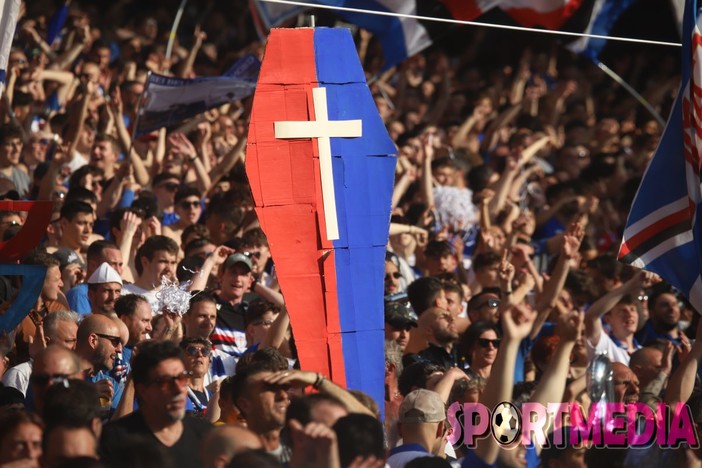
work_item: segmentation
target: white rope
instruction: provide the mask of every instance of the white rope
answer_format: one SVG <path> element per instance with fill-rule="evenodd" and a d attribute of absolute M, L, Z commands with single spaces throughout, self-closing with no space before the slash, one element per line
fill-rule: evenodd
<path fill-rule="evenodd" d="M 560 31 L 494 24 L 452 19 L 398 13 L 337 6 L 325 5 L 300 1 L 288 0 L 259 0 L 264 2 L 323 9 L 380 15 L 419 20 L 432 21 L 446 23 L 487 27 L 520 31 L 524 31 L 567 36 L 583 37 L 635 43 L 681 47 L 682 44 L 678 43 L 613 36 L 608 36 Z"/>

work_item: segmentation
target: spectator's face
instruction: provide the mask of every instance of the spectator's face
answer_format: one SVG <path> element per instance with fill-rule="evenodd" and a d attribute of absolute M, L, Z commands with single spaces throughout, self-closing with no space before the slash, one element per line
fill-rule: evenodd
<path fill-rule="evenodd" d="M 172 178 L 161 181 L 153 190 L 154 195 L 156 195 L 160 206 L 165 207 L 169 207 L 174 205 L 175 195 L 179 187 L 179 180 L 176 178 Z"/>
<path fill-rule="evenodd" d="M 185 369 L 192 372 L 194 377 L 202 377 L 208 372 L 210 365 L 210 352 L 212 351 L 201 344 L 189 344 L 185 350 Z"/>
<path fill-rule="evenodd" d="M 30 467 L 39 466 L 39 459 L 42 454 L 42 429 L 37 425 L 30 423 L 22 423 L 4 437 L 0 443 L 0 462 L 5 466 L 25 466 Z M 10 462 L 19 462 L 17 464 Z"/>
<path fill-rule="evenodd" d="M 62 233 L 61 244 L 67 246 L 75 250 L 85 250 L 89 245 L 91 236 L 93 231 L 94 221 L 95 218 L 93 213 L 76 213 L 73 218 L 69 220 L 65 218 L 61 218 L 61 225 Z"/>
<path fill-rule="evenodd" d="M 45 466 L 58 466 L 63 464 L 68 459 L 76 457 L 87 457 L 97 459 L 96 438 L 90 429 L 85 427 L 81 428 L 71 428 L 59 426 L 51 431 L 48 435 L 46 442 L 46 451 L 43 455 Z"/>
<path fill-rule="evenodd" d="M 455 318 L 462 312 L 463 306 L 462 301 L 460 296 L 457 292 L 453 291 L 445 291 L 448 306 L 447 310 L 452 313 Z"/>
<path fill-rule="evenodd" d="M 661 294 L 656 300 L 651 311 L 651 317 L 655 325 L 663 330 L 670 331 L 677 327 L 680 317 L 680 308 L 679 303 L 675 295 L 666 293 L 667 294 Z"/>
<path fill-rule="evenodd" d="M 215 251 L 216 247 L 213 243 L 209 243 L 197 248 L 189 251 L 189 255 L 194 256 L 198 256 L 205 259 Z"/>
<path fill-rule="evenodd" d="M 58 299 L 63 283 L 61 277 L 59 266 L 53 265 L 47 269 L 47 271 L 42 290 L 42 299 L 54 301 Z"/>
<path fill-rule="evenodd" d="M 113 281 L 112 283 L 103 283 L 94 285 L 92 288 L 89 288 L 89 297 L 91 304 L 93 313 L 111 314 L 114 310 L 115 301 L 121 296 L 122 285 Z"/>
<path fill-rule="evenodd" d="M 485 321 L 496 324 L 499 322 L 499 313 L 498 313 L 500 302 L 500 298 L 495 294 L 489 293 L 480 296 L 480 301 L 475 304 L 475 306 L 470 309 L 469 314 L 472 322 L 481 321 Z"/>
<path fill-rule="evenodd" d="M 454 342 L 458 339 L 459 335 L 457 330 L 455 321 L 453 315 L 447 310 L 435 308 L 424 312 L 423 315 L 430 314 L 429 327 L 433 339 L 436 344 L 443 345 Z"/>
<path fill-rule="evenodd" d="M 189 196 L 179 201 L 175 208 L 175 212 L 180 217 L 181 221 L 185 221 L 189 225 L 197 223 L 198 220 L 202 212 L 202 209 L 199 198 L 195 196 Z"/>
<path fill-rule="evenodd" d="M 41 358 L 34 361 L 32 369 L 32 375 L 30 378 L 30 383 L 34 397 L 34 404 L 36 409 L 41 410 L 43 403 L 45 393 L 49 386 L 57 382 L 59 378 L 74 378 L 79 371 L 74 365 L 71 355 L 65 351 L 53 350 L 44 354 Z"/>
<path fill-rule="evenodd" d="M 123 346 L 119 328 L 115 324 L 104 328 L 103 332 L 99 333 L 94 333 L 89 336 L 90 344 L 94 351 L 91 361 L 96 370 L 104 370 L 108 371 L 112 369 L 118 352 L 122 352 Z"/>
<path fill-rule="evenodd" d="M 411 326 L 406 327 L 398 328 L 390 324 L 385 323 L 385 340 L 393 340 L 397 342 L 403 353 L 409 341 L 410 335 Z"/>
<path fill-rule="evenodd" d="M 21 139 L 17 137 L 10 137 L 0 145 L 0 162 L 14 166 L 19 164 L 23 146 Z"/>
<path fill-rule="evenodd" d="M 95 193 L 99 200 L 101 197 L 103 187 L 104 177 L 98 174 L 92 174 L 88 173 L 81 181 L 81 185 L 85 188 Z"/>
<path fill-rule="evenodd" d="M 3 239 L 4 234 L 6 230 L 12 226 L 17 226 L 23 224 L 21 217 L 17 214 L 13 213 L 8 213 L 0 217 L 0 240 Z"/>
<path fill-rule="evenodd" d="M 645 348 L 645 359 L 643 363 L 632 368 L 632 370 L 638 379 L 642 387 L 644 387 L 659 375 L 663 367 L 663 354 L 661 350 L 654 348 Z"/>
<path fill-rule="evenodd" d="M 499 284 L 498 276 L 500 263 L 496 262 L 480 269 L 475 271 L 477 281 L 484 287 L 497 287 Z"/>
<path fill-rule="evenodd" d="M 160 284 L 162 276 L 172 281 L 176 280 L 175 271 L 176 273 L 177 264 L 176 255 L 164 250 L 160 250 L 155 252 L 151 260 L 145 257 L 141 258 L 143 269 L 143 276 L 146 278 L 151 280 L 155 285 Z"/>
<path fill-rule="evenodd" d="M 498 346 L 496 346 L 494 340 L 498 339 L 497 335 L 494 330 L 487 330 L 481 334 L 478 340 L 474 345 L 471 358 L 471 365 L 474 367 L 481 368 L 489 366 L 493 364 L 498 350 Z"/>
<path fill-rule="evenodd" d="M 111 143 L 108 141 L 96 141 L 91 152 L 90 164 L 104 170 L 111 170 L 114 166 L 117 160 L 117 154 L 114 150 Z"/>
<path fill-rule="evenodd" d="M 185 370 L 183 362 L 176 358 L 170 358 L 161 362 L 149 372 L 149 377 L 146 383 L 137 385 L 137 393 L 144 403 L 144 408 L 151 412 L 172 422 L 176 422 L 184 419 L 189 378 L 183 375 Z"/>
<path fill-rule="evenodd" d="M 286 413 L 289 404 L 288 387 L 275 385 L 264 382 L 265 378 L 271 376 L 273 372 L 262 372 L 253 375 L 248 378 L 245 390 L 236 403 L 241 410 L 246 419 L 250 429 L 259 434 L 280 429 L 284 426 Z"/>
<path fill-rule="evenodd" d="M 150 304 L 145 301 L 138 301 L 134 312 L 131 316 L 123 315 L 121 318 L 125 324 L 129 332 L 129 341 L 132 345 L 144 340 L 148 339 L 149 335 L 152 331 L 152 327 L 151 322 L 153 317 L 153 313 Z"/>
<path fill-rule="evenodd" d="M 635 333 L 638 325 L 638 314 L 636 308 L 633 304 L 617 304 L 609 313 L 607 320 L 615 337 L 620 339 L 626 337 Z"/>
<path fill-rule="evenodd" d="M 107 263 L 118 272 L 118 274 L 122 275 L 123 267 L 123 262 L 121 252 L 119 249 L 105 248 L 102 253 L 102 257 L 96 267 L 103 263 Z"/>
<path fill-rule="evenodd" d="M 215 303 L 207 301 L 203 301 L 194 303 L 187 313 L 182 317 L 186 328 L 186 336 L 193 338 L 201 338 L 206 339 L 210 336 L 214 329 L 217 317 L 217 309 Z"/>
<path fill-rule="evenodd" d="M 70 321 L 60 320 L 54 333 L 50 335 L 47 335 L 47 343 L 61 346 L 71 350 L 75 350 L 77 339 L 77 331 L 78 327 L 77 323 Z"/>
<path fill-rule="evenodd" d="M 278 314 L 271 311 L 266 311 L 260 319 L 253 322 L 246 329 L 247 341 L 250 345 L 257 343 L 261 343 L 265 340 L 272 325 Z"/>
<path fill-rule="evenodd" d="M 426 257 L 426 265 L 430 275 L 436 275 L 441 273 L 452 272 L 456 270 L 458 264 L 455 256 L 451 254 L 447 254 L 439 257 L 431 256 Z"/>
<path fill-rule="evenodd" d="M 385 261 L 385 274 L 384 281 L 385 295 L 392 294 L 396 293 L 400 291 L 400 281 L 401 275 L 396 265 L 392 262 Z"/>
<path fill-rule="evenodd" d="M 264 271 L 267 263 L 271 256 L 269 248 L 266 246 L 254 246 L 252 247 L 247 247 L 242 249 L 242 252 L 248 255 L 252 262 L 253 266 L 253 270 L 256 275 Z"/>
<path fill-rule="evenodd" d="M 454 186 L 455 184 L 456 171 L 452 167 L 446 166 L 442 166 L 433 171 L 433 175 L 437 182 L 439 184 L 443 186 Z"/>
<path fill-rule="evenodd" d="M 615 402 L 632 403 L 638 401 L 639 393 L 639 381 L 636 375 L 632 372 L 630 368 L 620 363 L 613 363 L 613 381 Z"/>
<path fill-rule="evenodd" d="M 221 285 L 221 296 L 227 300 L 240 299 L 250 288 L 253 282 L 253 277 L 250 270 L 243 263 L 237 263 L 225 269 L 220 279 Z"/>
<path fill-rule="evenodd" d="M 98 66 L 101 70 L 106 70 L 109 65 L 111 57 L 110 49 L 106 47 L 101 47 L 97 49 L 95 55 L 96 55 L 95 59 Z"/>

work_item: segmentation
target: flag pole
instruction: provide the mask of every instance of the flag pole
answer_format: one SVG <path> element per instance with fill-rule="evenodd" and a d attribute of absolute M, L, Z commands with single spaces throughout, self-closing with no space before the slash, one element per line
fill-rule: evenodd
<path fill-rule="evenodd" d="M 168 61 L 171 57 L 177 30 L 179 26 L 184 9 L 187 3 L 187 0 L 181 0 L 180 5 L 175 17 L 174 22 L 170 31 L 166 50 L 165 57 Z"/>
<path fill-rule="evenodd" d="M 635 98 L 644 108 L 650 112 L 652 116 L 656 119 L 661 126 L 665 126 L 666 121 L 662 117 L 644 97 L 639 93 L 620 76 L 599 60 L 595 59 L 594 62 L 601 70 L 619 84 Z"/>

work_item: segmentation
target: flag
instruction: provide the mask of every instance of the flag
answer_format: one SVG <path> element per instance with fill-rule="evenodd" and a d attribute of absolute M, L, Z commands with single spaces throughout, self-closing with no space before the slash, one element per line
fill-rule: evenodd
<path fill-rule="evenodd" d="M 140 136 L 163 127 L 172 128 L 189 118 L 193 117 L 210 109 L 232 101 L 243 99 L 253 94 L 260 65 L 259 61 L 252 53 L 238 60 L 223 76 L 187 79 L 151 74 L 147 82 L 144 97 L 144 101 L 139 111 L 135 134 Z"/>
<path fill-rule="evenodd" d="M 425 17 L 454 19 L 468 21 L 474 20 L 484 13 L 496 7 L 503 9 L 519 24 L 530 27 L 539 26 L 557 30 L 579 7 L 583 0 L 385 0 L 307 0 L 308 3 Z M 447 33 L 451 28 L 444 23 L 412 18 L 343 11 L 337 13 L 346 20 L 373 33 L 382 46 L 385 60 L 384 69 L 392 67 L 430 46 L 434 41 Z M 304 10 L 297 6 L 276 5 L 275 9 L 264 1 L 256 0 L 252 15 L 269 28 L 279 24 Z"/>
<path fill-rule="evenodd" d="M 702 38 L 698 24 L 699 13 L 696 0 L 687 0 L 683 22 L 682 79 L 678 95 L 655 154 L 645 172 L 628 217 L 619 254 L 620 260 L 640 268 L 655 272 L 686 295 L 695 309 L 702 313 L 702 280 L 700 276 L 702 269 L 700 217 L 700 137 L 699 130 L 702 125 L 699 100 L 702 95 Z"/>
<path fill-rule="evenodd" d="M 6 77 L 6 73 L 9 56 L 14 36 L 16 26 L 18 19 L 19 11 L 21 0 L 0 0 L 0 77 L 0 83 L 4 84 Z"/>
<path fill-rule="evenodd" d="M 388 236 L 396 150 L 379 115 L 371 94 L 349 29 L 302 28 L 298 29 L 273 29 L 268 40 L 252 109 L 247 146 L 246 169 L 261 226 L 266 234 L 280 284 L 290 316 L 301 368 L 322 373 L 341 385 L 361 390 L 371 395 L 381 407 L 384 400 L 384 321 L 383 288 L 385 248 Z"/>
<path fill-rule="evenodd" d="M 596 0 L 590 11 L 589 20 L 583 33 L 604 36 L 608 36 L 610 31 L 618 19 L 636 0 Z M 567 46 L 572 52 L 580 54 L 592 60 L 597 59 L 603 48 L 606 43 L 606 39 L 581 37 Z"/>

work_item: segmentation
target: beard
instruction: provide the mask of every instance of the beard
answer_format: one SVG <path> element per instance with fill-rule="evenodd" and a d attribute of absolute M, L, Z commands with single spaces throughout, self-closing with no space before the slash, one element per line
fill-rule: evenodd
<path fill-rule="evenodd" d="M 666 332 L 669 332 L 673 330 L 678 327 L 678 322 L 676 321 L 672 323 L 671 323 L 664 321 L 657 321 L 656 326 L 660 329 Z"/>
<path fill-rule="evenodd" d="M 434 330 L 434 337 L 437 342 L 443 345 L 449 344 L 450 343 L 454 343 L 458 340 L 459 336 L 456 332 L 452 332 L 449 330 Z"/>

